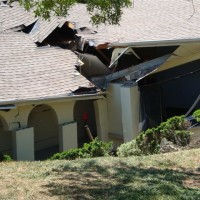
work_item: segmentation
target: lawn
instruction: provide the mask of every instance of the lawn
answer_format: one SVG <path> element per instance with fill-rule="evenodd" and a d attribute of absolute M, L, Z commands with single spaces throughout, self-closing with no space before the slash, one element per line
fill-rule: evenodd
<path fill-rule="evenodd" d="M 121 200 L 140 200 L 169 200 L 196 200 L 200 199 L 200 149 L 193 149 L 173 153 L 161 154 L 149 156 L 122 158 L 112 157 L 89 159 L 81 159 L 73 161 L 48 161 L 26 162 L 4 162 L 0 163 L 0 199 L 11 200 L 28 199 L 26 200 L 43 199 L 54 200 L 58 199 L 81 200 L 88 199 Z"/>

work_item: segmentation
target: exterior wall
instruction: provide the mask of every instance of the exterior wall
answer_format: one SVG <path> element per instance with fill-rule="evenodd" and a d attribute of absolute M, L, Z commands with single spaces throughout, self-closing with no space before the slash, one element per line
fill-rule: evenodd
<path fill-rule="evenodd" d="M 64 124 L 69 122 L 73 122 L 74 120 L 73 112 L 74 108 L 75 101 L 70 101 L 66 102 L 61 102 L 55 103 L 57 102 L 48 104 L 46 105 L 50 105 L 53 108 L 57 115 L 58 120 L 58 124 Z"/>
<path fill-rule="evenodd" d="M 109 127 L 108 112 L 107 100 L 105 99 L 99 99 L 101 100 L 97 100 L 94 102 L 95 114 L 97 130 L 97 134 L 98 138 L 102 140 L 103 141 L 109 141 L 109 137 L 108 135 L 109 131 Z"/>
<path fill-rule="evenodd" d="M 57 118 L 57 127 L 58 139 L 57 144 L 58 142 L 61 150 L 66 150 L 70 148 L 74 148 L 77 147 L 77 127 L 75 122 L 74 124 L 74 108 L 75 102 L 74 100 L 70 101 L 69 100 L 64 102 L 43 102 L 39 104 L 24 104 L 16 105 L 16 109 L 13 109 L 9 111 L 0 111 L 0 115 L 4 120 L 7 126 L 5 131 L 1 122 L 0 133 L 0 152 L 8 151 L 12 150 L 13 151 L 12 155 L 19 160 L 33 160 L 33 155 L 32 153 L 41 148 L 47 147 L 55 144 L 55 138 L 51 140 L 46 140 L 48 135 L 42 135 L 43 139 L 47 141 L 40 146 L 33 149 L 32 151 L 32 147 L 30 144 L 30 148 L 24 144 L 28 143 L 34 144 L 34 128 L 30 129 L 32 125 L 28 123 L 28 119 L 31 113 L 36 106 L 44 104 L 49 108 L 49 107 L 53 109 L 55 114 Z M 99 125 L 103 123 L 106 126 L 102 129 L 98 126 L 100 137 L 102 132 L 106 133 L 107 126 L 102 118 L 100 117 L 103 122 L 97 124 Z M 43 133 L 47 126 L 47 123 L 40 123 L 40 133 Z M 46 113 L 43 113 L 43 117 L 45 120 L 49 118 L 47 111 Z M 95 112 L 101 113 L 100 114 L 101 116 L 104 111 L 98 112 L 98 106 L 95 108 Z M 103 107 L 100 108 L 106 108 L 107 104 L 104 103 Z M 93 117 L 95 118 L 96 113 Z M 83 101 L 88 101 L 87 99 Z M 37 116 L 34 117 L 37 118 Z"/>
<path fill-rule="evenodd" d="M 108 138 L 114 142 L 115 147 L 119 146 L 122 142 L 126 142 L 131 140 L 137 136 L 139 132 L 139 120 L 140 98 L 140 94 L 137 86 L 127 87 L 123 86 L 122 84 L 116 83 L 111 83 L 108 90 L 109 94 L 107 96 L 108 115 L 109 129 Z"/>
<path fill-rule="evenodd" d="M 4 119 L 1 124 L 0 131 L 0 152 L 5 153 L 9 153 L 12 151 L 11 155 L 17 159 L 26 160 L 27 160 L 26 151 L 24 151 L 24 155 L 20 154 L 23 152 L 21 150 L 23 142 L 19 138 L 17 134 L 25 136 L 26 132 L 26 131 L 21 134 L 20 133 L 21 130 L 26 130 L 28 126 L 29 128 L 28 119 L 31 112 L 37 105 L 42 105 L 40 104 L 32 104 L 26 105 L 28 104 L 24 105 L 16 105 L 17 108 L 9 111 L 0 111 L 0 116 Z M 48 106 L 50 106 L 55 112 L 56 117 L 57 115 L 57 140 L 59 137 L 59 131 L 58 129 L 59 125 L 66 124 L 66 123 L 74 121 L 73 116 L 73 110 L 75 101 L 67 101 L 65 102 L 56 102 L 50 103 L 44 102 L 42 103 Z M 44 141 L 44 143 L 39 147 L 35 149 L 40 149 L 49 146 L 54 145 L 55 143 L 55 138 L 52 138 L 52 139 Z M 46 127 L 46 124 L 41 123 L 41 134 Z M 4 130 L 3 125 L 4 120 L 7 125 L 6 130 Z M 43 134 L 42 137 L 47 138 L 48 136 Z M 44 116 L 42 117 L 48 118 L 48 115 Z M 32 156 L 30 156 L 30 160 L 33 160 Z M 16 152 L 18 152 L 18 156 L 16 156 Z M 16 133 L 13 136 L 12 132 Z M 59 141 L 59 140 L 56 141 L 58 145 Z M 32 142 L 34 143 L 34 137 Z M 14 143 L 11 142 L 13 141 Z"/>
<path fill-rule="evenodd" d="M 12 136 L 13 134 L 13 148 L 14 146 L 13 156 L 16 160 L 27 161 L 25 160 L 33 161 L 34 159 L 34 132 L 33 128 L 28 128 L 26 129 L 22 129 L 17 131 L 13 131 Z"/>
<path fill-rule="evenodd" d="M 120 90 L 121 84 L 115 83 L 111 83 L 108 89 L 109 94 L 107 96 L 108 114 L 109 128 L 109 132 L 114 134 L 123 136 L 123 130 L 122 121 L 121 100 L 121 92 Z"/>
<path fill-rule="evenodd" d="M 122 111 L 122 115 L 123 133 L 123 137 L 125 142 L 127 142 L 135 138 L 139 133 L 139 120 L 140 102 L 140 94 L 138 90 L 138 86 L 137 85 L 135 86 L 122 86 L 121 89 L 121 95 Z"/>
<path fill-rule="evenodd" d="M 77 123 L 75 122 L 76 123 L 71 123 L 64 125 L 60 125 L 59 127 L 59 131 L 60 137 L 59 135 L 60 143 L 59 141 L 60 146 L 58 147 L 60 147 L 60 151 L 66 151 L 72 148 L 77 148 L 78 146 L 77 129 Z"/>
<path fill-rule="evenodd" d="M 24 128 L 28 127 L 27 126 L 27 122 L 30 111 L 35 107 L 31 105 L 26 105 L 24 106 L 20 106 L 15 109 L 13 109 L 7 112 L 3 111 L 0 111 L 0 115 L 3 116 L 3 117 L 7 123 L 8 127 L 8 130 L 16 130 Z"/>

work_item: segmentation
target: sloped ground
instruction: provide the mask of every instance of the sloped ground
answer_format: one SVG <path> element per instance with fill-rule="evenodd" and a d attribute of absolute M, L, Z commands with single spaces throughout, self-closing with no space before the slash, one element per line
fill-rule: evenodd
<path fill-rule="evenodd" d="M 200 149 L 192 149 L 178 152 L 139 157 L 119 158 L 113 157 L 90 159 L 81 159 L 74 161 L 49 161 L 27 162 L 9 162 L 0 163 L 0 199 L 18 200 L 19 199 L 48 199 L 52 200 L 63 199 L 76 199 L 80 200 L 87 199 L 109 199 L 118 200 L 123 199 L 146 200 L 167 199 L 182 200 L 186 199 L 197 200 L 200 196 Z"/>

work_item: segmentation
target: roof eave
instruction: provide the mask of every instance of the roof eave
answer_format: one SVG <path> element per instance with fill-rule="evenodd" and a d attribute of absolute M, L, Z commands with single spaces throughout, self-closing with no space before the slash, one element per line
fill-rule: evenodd
<path fill-rule="evenodd" d="M 0 104 L 1 105 L 11 104 L 18 105 L 37 104 L 38 104 L 46 102 L 50 103 L 51 102 L 59 102 L 68 101 L 85 100 L 97 99 L 101 99 L 106 98 L 103 96 L 107 93 L 105 92 L 99 92 L 94 94 L 90 94 L 72 95 L 68 96 L 52 97 L 36 99 L 23 99 L 19 100 L 1 101 Z"/>
<path fill-rule="evenodd" d="M 200 38 L 190 38 L 188 39 L 182 39 L 166 40 L 150 41 L 133 42 L 129 42 L 125 43 L 121 42 L 123 43 L 117 42 L 111 43 L 107 46 L 112 47 L 116 47 L 114 48 L 118 47 L 120 48 L 125 47 L 123 48 L 128 47 L 145 47 L 162 46 L 174 46 L 182 44 L 194 43 L 194 44 L 198 42 L 200 42 Z"/>

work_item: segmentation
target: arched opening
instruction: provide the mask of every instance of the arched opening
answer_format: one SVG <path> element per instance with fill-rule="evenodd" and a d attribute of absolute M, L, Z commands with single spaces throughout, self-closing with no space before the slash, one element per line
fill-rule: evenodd
<path fill-rule="evenodd" d="M 33 109 L 29 115 L 28 120 L 28 126 L 34 128 L 34 137 L 35 155 L 35 159 L 37 160 L 41 160 L 46 159 L 53 155 L 55 153 L 59 151 L 59 137 L 58 124 L 58 120 L 55 112 L 50 106 L 46 105 L 39 105 L 34 108 Z"/>
<path fill-rule="evenodd" d="M 75 103 L 74 110 L 74 119 L 77 123 L 78 144 L 78 147 L 82 147 L 84 143 L 90 142 L 90 139 L 86 132 L 85 127 L 84 129 L 85 124 L 87 124 L 94 138 L 97 136 L 97 132 L 96 123 L 95 112 L 94 105 L 92 100 L 89 100 L 85 101 L 78 101 Z"/>
<path fill-rule="evenodd" d="M 0 116 L 0 153 L 3 154 L 7 154 L 11 156 L 12 156 L 12 132 L 10 131 L 8 131 L 8 126 L 4 118 Z"/>

